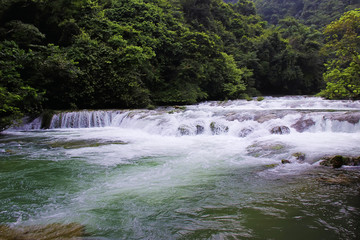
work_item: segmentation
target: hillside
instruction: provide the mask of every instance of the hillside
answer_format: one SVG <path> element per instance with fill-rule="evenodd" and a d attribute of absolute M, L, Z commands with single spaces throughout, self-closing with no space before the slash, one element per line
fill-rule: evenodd
<path fill-rule="evenodd" d="M 291 0 L 286 1 L 280 0 L 254 0 L 258 13 L 263 16 L 265 20 L 272 24 L 277 24 L 279 20 L 289 16 L 295 17 L 295 18 L 300 20 L 303 23 L 307 25 L 313 25 L 318 28 L 322 28 L 334 20 L 339 18 L 344 12 L 360 7 L 360 0 Z"/>

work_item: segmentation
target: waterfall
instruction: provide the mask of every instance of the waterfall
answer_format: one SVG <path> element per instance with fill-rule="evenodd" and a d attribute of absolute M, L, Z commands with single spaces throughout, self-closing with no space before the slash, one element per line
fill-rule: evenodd
<path fill-rule="evenodd" d="M 241 100 L 221 102 L 205 102 L 200 104 L 181 107 L 163 107 L 153 110 L 111 110 L 64 112 L 53 114 L 49 129 L 66 128 L 80 128 L 111 127 L 137 129 L 153 134 L 177 136 L 207 134 L 212 135 L 229 135 L 241 137 L 256 136 L 267 134 L 286 134 L 308 132 L 360 132 L 360 101 L 331 101 L 313 97 L 267 97 L 262 101 L 251 101 Z M 23 128 L 28 130 L 40 128 L 40 120 L 37 119 Z"/>

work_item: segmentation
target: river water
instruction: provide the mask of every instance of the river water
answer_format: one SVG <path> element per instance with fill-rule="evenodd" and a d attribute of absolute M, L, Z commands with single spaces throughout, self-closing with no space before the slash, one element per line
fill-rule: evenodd
<path fill-rule="evenodd" d="M 262 101 L 245 101 L 209 102 L 183 107 L 165 107 L 152 110 L 119 110 L 67 112 L 54 115 L 48 129 L 40 129 L 41 118 L 20 128 L 7 130 L 0 137 L 0 224 L 6 224 L 13 227 L 54 223 L 79 223 L 85 226 L 87 235 L 84 239 L 314 239 L 360 239 L 360 169 L 356 167 L 344 167 L 337 169 L 319 166 L 320 157 L 337 154 L 360 156 L 360 101 L 328 101 L 313 97 L 267 97 Z M 301 152 L 305 159 L 297 159 L 292 154 Z M 290 160 L 290 164 L 281 164 L 282 159 Z"/>

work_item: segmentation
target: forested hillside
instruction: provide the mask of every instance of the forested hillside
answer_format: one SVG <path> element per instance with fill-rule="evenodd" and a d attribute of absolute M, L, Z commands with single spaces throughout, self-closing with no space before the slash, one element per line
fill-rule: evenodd
<path fill-rule="evenodd" d="M 307 25 L 313 25 L 314 27 L 321 28 L 338 18 L 345 12 L 360 7 L 360 0 L 291 0 L 286 1 L 280 0 L 254 0 L 259 14 L 263 16 L 265 20 L 272 24 L 276 24 L 282 19 L 289 16 L 294 17 L 299 20 L 303 23 Z"/>
<path fill-rule="evenodd" d="M 324 38 L 321 32 L 312 27 L 307 26 L 292 18 L 279 19 L 277 27 L 270 25 L 257 15 L 254 3 L 248 0 L 241 0 L 236 3 L 226 3 L 221 0 L 21 0 L 2 0 L 0 6 L 0 129 L 6 128 L 16 119 L 26 115 L 38 116 L 44 109 L 123 108 L 150 108 L 156 105 L 189 104 L 205 100 L 221 100 L 243 98 L 264 94 L 313 94 L 319 92 L 323 82 L 324 63 L 326 54 L 320 54 Z"/>

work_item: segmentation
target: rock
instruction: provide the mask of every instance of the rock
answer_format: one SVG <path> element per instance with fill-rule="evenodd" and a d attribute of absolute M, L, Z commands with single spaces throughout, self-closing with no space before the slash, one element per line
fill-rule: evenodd
<path fill-rule="evenodd" d="M 292 127 L 296 129 L 296 131 L 301 132 L 303 132 L 310 128 L 310 127 L 315 125 L 315 122 L 311 119 L 301 119 L 296 122 L 296 123 L 291 126 Z"/>
<path fill-rule="evenodd" d="M 46 239 L 60 240 L 80 239 L 80 237 L 84 236 L 85 230 L 84 226 L 76 223 L 67 224 L 53 223 L 54 224 L 42 225 L 36 225 L 20 227 L 10 227 L 6 225 L 0 225 L 0 239 L 9 240 L 34 240 L 41 239 L 45 240 Z"/>
<path fill-rule="evenodd" d="M 360 113 L 356 112 L 348 112 L 346 113 L 335 113 L 329 114 L 326 116 L 324 116 L 325 121 L 326 120 L 328 119 L 330 120 L 334 120 L 342 122 L 346 121 L 347 122 L 352 124 L 356 124 L 359 123 L 360 119 Z"/>
<path fill-rule="evenodd" d="M 292 157 L 296 158 L 294 159 L 300 161 L 304 161 L 305 159 L 305 154 L 301 152 L 297 152 L 297 153 L 292 154 Z"/>
<path fill-rule="evenodd" d="M 335 155 L 337 156 L 324 157 L 322 159 L 324 160 L 320 162 L 320 165 L 325 166 L 331 166 L 334 168 L 339 168 L 343 166 L 344 165 L 357 166 L 359 163 L 359 157 L 353 158 L 355 157 L 347 157 L 339 155 Z"/>
<path fill-rule="evenodd" d="M 190 128 L 186 125 L 180 125 L 182 126 L 178 127 L 178 132 L 179 132 L 181 136 L 188 135 L 192 134 L 191 133 Z"/>
<path fill-rule="evenodd" d="M 199 135 L 203 133 L 205 128 L 203 127 L 205 126 L 197 125 L 196 126 L 196 134 Z"/>
<path fill-rule="evenodd" d="M 211 122 L 210 124 L 210 128 L 213 134 L 214 135 L 218 135 L 222 133 L 225 133 L 229 131 L 229 127 L 222 124 L 219 124 L 215 122 Z"/>
<path fill-rule="evenodd" d="M 290 134 L 290 130 L 289 127 L 285 126 L 279 126 L 272 128 L 270 131 L 271 134 L 277 134 L 281 135 L 286 134 Z"/>
<path fill-rule="evenodd" d="M 285 153 L 287 150 L 288 146 L 284 145 L 283 143 L 277 142 L 257 142 L 247 147 L 246 149 L 249 155 L 250 155 L 254 157 L 272 157 L 276 155 Z"/>
<path fill-rule="evenodd" d="M 263 123 L 270 120 L 278 118 L 277 117 L 277 115 L 275 114 L 269 114 L 265 115 L 261 115 L 255 116 L 255 119 L 254 120 L 260 123 Z"/>
<path fill-rule="evenodd" d="M 339 175 L 334 177 L 322 177 L 321 176 L 320 181 L 330 184 L 343 185 L 351 185 L 351 184 L 359 182 L 359 179 L 357 178 L 352 177 L 342 174 Z"/>
<path fill-rule="evenodd" d="M 239 137 L 244 138 L 246 137 L 253 132 L 253 129 L 249 128 L 243 128 L 239 133 Z"/>
<path fill-rule="evenodd" d="M 282 164 L 287 164 L 291 163 L 289 160 L 283 159 L 281 161 Z"/>

